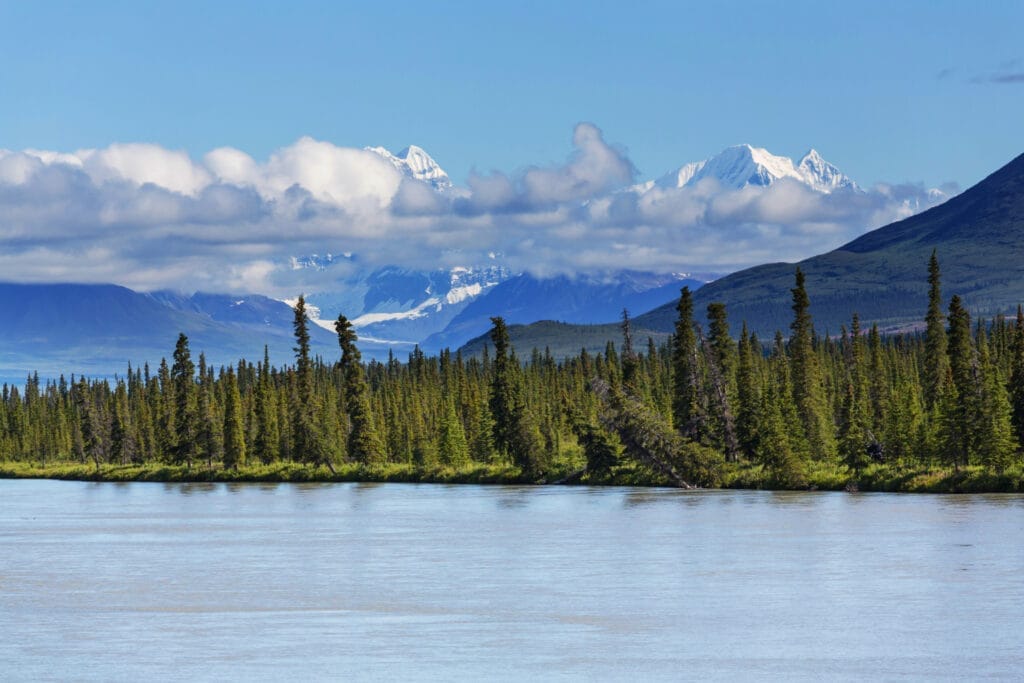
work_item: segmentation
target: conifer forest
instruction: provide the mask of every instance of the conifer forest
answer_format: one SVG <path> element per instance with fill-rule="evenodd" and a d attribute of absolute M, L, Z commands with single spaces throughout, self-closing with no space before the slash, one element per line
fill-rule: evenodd
<path fill-rule="evenodd" d="M 4 385 L 0 410 L 0 469 L 8 476 L 43 476 L 157 478 L 273 478 L 662 484 L 686 487 L 740 486 L 770 488 L 877 488 L 899 490 L 1020 490 L 1024 416 L 1024 311 L 1014 319 L 974 320 L 959 296 L 943 299 L 939 261 L 934 253 L 928 266 L 929 298 L 921 304 L 925 327 L 887 335 L 859 320 L 854 311 L 838 336 L 817 336 L 809 310 L 811 297 L 797 268 L 792 293 L 792 323 L 767 340 L 749 333 L 742 321 L 730 321 L 722 303 L 695 312 L 689 290 L 682 289 L 674 334 L 666 345 L 633 338 L 628 313 L 623 311 L 622 338 L 603 352 L 558 359 L 540 348 L 518 356 L 502 318 L 493 318 L 489 345 L 479 357 L 449 352 L 427 357 L 417 349 L 404 360 L 362 362 L 352 324 L 342 315 L 337 319 L 338 357 L 311 357 L 305 302 L 300 298 L 294 310 L 295 363 L 273 368 L 267 358 L 214 368 L 179 335 L 172 357 L 156 367 L 127 367 L 123 377 L 98 381 L 79 376 L 44 382 L 32 375 L 23 388 Z"/>

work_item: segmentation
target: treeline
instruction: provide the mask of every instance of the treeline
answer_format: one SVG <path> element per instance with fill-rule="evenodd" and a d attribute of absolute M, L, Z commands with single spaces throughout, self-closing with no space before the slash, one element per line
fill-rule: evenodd
<path fill-rule="evenodd" d="M 708 305 L 706 332 L 697 322 L 689 289 L 682 289 L 675 332 L 667 345 L 635 344 L 625 311 L 621 344 L 609 344 L 603 354 L 581 354 L 561 361 L 537 349 L 526 359 L 516 356 L 502 318 L 494 318 L 490 346 L 477 358 L 446 351 L 428 358 L 417 349 L 404 361 L 362 363 L 350 321 L 338 316 L 339 360 L 310 358 L 308 322 L 302 297 L 295 307 L 295 364 L 273 368 L 267 359 L 214 368 L 193 359 L 186 336 L 180 335 L 170 364 L 132 369 L 112 382 L 77 379 L 42 382 L 30 376 L 23 390 L 5 384 L 0 403 L 0 460 L 139 465 L 161 463 L 206 469 L 293 462 L 331 469 L 344 462 L 374 467 L 396 463 L 419 469 L 495 464 L 513 465 L 529 481 L 557 472 L 600 482 L 624 469 L 652 472 L 656 479 L 683 485 L 717 485 L 728 472 L 756 468 L 770 486 L 803 487 L 814 468 L 844 469 L 854 481 L 866 468 L 959 468 L 980 466 L 997 474 L 1020 462 L 1024 432 L 1024 317 L 973 322 L 958 296 L 943 304 L 938 260 L 934 254 L 929 265 L 930 291 L 924 332 L 883 336 L 874 325 L 865 333 L 855 313 L 838 338 L 815 336 L 802 272 L 796 271 L 789 335 L 763 341 L 742 326 L 736 341 L 722 303 Z"/>

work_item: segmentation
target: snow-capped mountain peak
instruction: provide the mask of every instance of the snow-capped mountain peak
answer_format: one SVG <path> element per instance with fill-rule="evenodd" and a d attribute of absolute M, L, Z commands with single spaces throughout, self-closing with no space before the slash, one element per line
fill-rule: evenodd
<path fill-rule="evenodd" d="M 436 189 L 441 190 L 451 189 L 453 185 L 448 175 L 426 151 L 416 145 L 410 145 L 402 150 L 396 155 L 383 147 L 367 147 L 366 150 L 375 153 L 389 161 L 405 176 L 428 183 Z"/>
<path fill-rule="evenodd" d="M 814 188 L 824 192 L 829 192 L 842 188 L 859 189 L 856 184 L 847 176 L 840 172 L 838 168 L 821 157 L 817 151 L 812 148 L 801 158 L 797 165 L 797 170 L 809 181 Z"/>
<path fill-rule="evenodd" d="M 678 169 L 665 175 L 652 183 L 663 188 L 679 188 L 688 185 L 697 173 L 699 173 L 707 162 L 706 161 L 692 162 L 684 165 Z"/>
<path fill-rule="evenodd" d="M 749 186 L 769 186 L 782 179 L 788 178 L 801 183 L 818 192 L 827 193 L 843 188 L 858 189 L 855 183 L 812 149 L 794 165 L 793 159 L 772 154 L 766 149 L 746 144 L 727 148 L 717 155 L 704 161 L 689 163 L 659 179 L 655 184 L 663 188 L 691 186 L 710 178 L 726 188 L 739 189 Z"/>
<path fill-rule="evenodd" d="M 803 179 L 796 169 L 791 159 L 773 155 L 765 149 L 744 144 L 728 148 L 705 162 L 700 170 L 694 176 L 691 182 L 695 184 L 706 178 L 713 178 L 724 186 L 737 189 L 750 185 L 759 186 L 767 186 L 782 178 Z"/>

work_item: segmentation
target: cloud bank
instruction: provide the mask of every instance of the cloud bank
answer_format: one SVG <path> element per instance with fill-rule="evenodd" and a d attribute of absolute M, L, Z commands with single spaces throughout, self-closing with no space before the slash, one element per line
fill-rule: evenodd
<path fill-rule="evenodd" d="M 259 161 L 234 148 L 217 148 L 199 159 L 152 144 L 121 144 L 69 153 L 37 150 L 0 151 L 0 279 L 18 281 L 113 282 L 144 290 L 170 287 L 185 290 L 257 292 L 281 296 L 315 285 L 316 270 L 293 271 L 289 257 L 326 252 L 355 254 L 351 269 L 393 265 L 422 269 L 486 263 L 496 253 L 508 267 L 541 275 L 632 269 L 661 272 L 696 271 L 724 272 L 768 261 L 794 260 L 831 249 L 867 231 L 939 203 L 947 196 L 915 185 L 878 185 L 865 192 L 818 193 L 794 181 L 782 180 L 768 187 L 722 188 L 711 179 L 683 189 L 636 184 L 637 172 L 625 151 L 606 142 L 596 125 L 577 124 L 567 160 L 561 165 L 532 167 L 515 174 L 472 175 L 464 188 L 441 190 L 406 176 L 378 154 L 305 137 Z"/>

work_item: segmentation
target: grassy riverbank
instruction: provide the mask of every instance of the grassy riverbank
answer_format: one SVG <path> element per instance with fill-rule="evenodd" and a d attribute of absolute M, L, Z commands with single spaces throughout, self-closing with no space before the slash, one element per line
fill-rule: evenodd
<path fill-rule="evenodd" d="M 539 482 L 527 480 L 514 465 L 476 464 L 461 468 L 441 467 L 422 469 L 411 465 L 395 464 L 373 467 L 350 464 L 337 465 L 333 474 L 327 467 L 285 462 L 230 469 L 197 465 L 191 467 L 155 464 L 139 465 L 100 465 L 72 462 L 46 463 L 0 462 L 0 478 L 38 478 L 89 481 L 130 482 L 380 482 L 466 484 L 580 484 L 585 485 L 672 486 L 665 478 L 639 467 L 620 467 L 608 476 L 597 477 L 590 473 L 555 471 Z M 870 467 L 856 476 L 844 467 L 820 465 L 807 472 L 806 484 L 796 490 L 849 490 L 889 492 L 954 493 L 1024 492 L 1024 471 L 1018 466 L 1000 474 L 978 467 L 957 470 L 949 469 Z M 723 474 L 722 488 L 784 490 L 762 467 L 746 465 L 728 468 Z"/>

